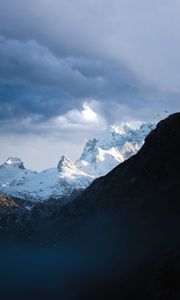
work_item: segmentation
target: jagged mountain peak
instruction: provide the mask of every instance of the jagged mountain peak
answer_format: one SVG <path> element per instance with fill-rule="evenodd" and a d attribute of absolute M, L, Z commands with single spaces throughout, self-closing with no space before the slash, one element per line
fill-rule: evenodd
<path fill-rule="evenodd" d="M 8 166 L 17 167 L 21 169 L 25 169 L 23 162 L 20 158 L 12 156 L 13 157 L 8 157 L 8 158 L 3 165 L 6 166 Z"/>
<path fill-rule="evenodd" d="M 127 122 L 120 122 L 122 123 L 117 123 L 109 126 L 109 129 L 108 127 L 107 131 L 114 132 L 118 134 L 124 134 L 128 131 L 130 130 L 134 130 L 134 128 Z"/>
<path fill-rule="evenodd" d="M 97 138 L 91 139 L 87 142 L 85 146 L 82 154 L 80 158 L 76 163 L 79 168 L 85 172 L 92 175 L 99 176 L 105 175 L 107 173 L 113 168 L 134 154 L 140 149 L 144 142 L 145 138 L 155 126 L 155 124 L 149 123 L 143 123 L 138 126 L 134 127 L 127 123 L 123 123 L 110 126 Z"/>
<path fill-rule="evenodd" d="M 138 140 L 139 142 L 139 138 L 142 139 L 147 135 L 148 135 L 151 130 L 155 128 L 155 124 L 151 123 L 142 123 L 138 126 L 133 126 L 128 123 L 122 122 L 124 123 L 112 125 L 109 127 L 97 138 L 98 142 L 98 146 L 104 149 L 108 149 L 112 146 L 122 146 L 122 143 L 123 145 L 125 141 L 131 142 L 131 141 L 135 142 Z"/>
<path fill-rule="evenodd" d="M 25 169 L 22 160 L 16 157 L 9 157 L 3 166 L 0 170 L 0 192 L 7 195 L 18 197 L 24 199 L 32 199 L 36 201 L 41 200 L 46 200 L 52 197 L 56 198 L 65 195 L 69 194 L 74 190 L 85 188 L 96 178 L 106 174 L 119 164 L 137 152 L 143 144 L 145 138 L 153 128 L 153 124 L 142 124 L 139 128 L 133 129 L 129 124 L 123 123 L 119 125 L 112 125 L 98 137 L 90 139 L 86 144 L 83 152 L 79 160 L 75 162 L 71 161 L 66 155 L 62 155 L 58 163 L 57 168 L 48 169 L 38 173 Z"/>
<path fill-rule="evenodd" d="M 96 147 L 98 140 L 95 138 L 90 139 L 88 142 L 87 142 L 85 146 L 82 154 L 79 160 L 80 161 L 86 161 L 90 163 L 93 163 L 95 158 Z"/>
<path fill-rule="evenodd" d="M 62 155 L 59 161 L 57 168 L 59 172 L 61 172 L 65 169 L 63 168 L 68 168 L 72 169 L 70 168 L 74 167 L 74 163 L 70 160 L 71 159 L 66 156 L 67 155 Z"/>
<path fill-rule="evenodd" d="M 167 211 L 169 214 L 169 206 L 175 212 L 177 206 L 179 212 L 179 195 L 180 161 L 179 157 L 180 149 L 180 113 L 175 113 L 164 120 L 160 121 L 154 130 L 145 138 L 145 142 L 144 144 L 138 153 L 115 168 L 104 177 L 93 182 L 91 186 L 86 190 L 82 196 L 83 202 L 90 203 L 90 199 L 93 199 L 92 203 L 97 205 L 102 205 L 101 208 L 106 206 L 110 207 L 113 205 L 121 205 L 125 199 L 129 199 L 131 206 L 135 204 L 136 210 L 138 204 L 143 209 L 152 205 L 154 212 L 158 207 L 162 212 L 166 204 Z M 151 201 L 147 201 L 149 197 Z M 81 205 L 77 202 L 79 207 Z"/>

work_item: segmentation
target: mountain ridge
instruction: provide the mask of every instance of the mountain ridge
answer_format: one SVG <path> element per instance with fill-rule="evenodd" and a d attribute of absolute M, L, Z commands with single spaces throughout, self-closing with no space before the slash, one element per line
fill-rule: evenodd
<path fill-rule="evenodd" d="M 130 186 L 128 193 L 134 198 L 132 190 L 134 187 L 141 192 L 143 188 L 138 186 L 141 179 L 146 180 L 150 188 L 152 184 L 160 183 L 162 179 L 166 179 L 169 175 L 168 171 L 171 171 L 172 175 L 180 172 L 180 162 L 178 158 L 178 155 L 180 151 L 180 113 L 175 113 L 177 114 L 170 115 L 167 119 L 160 121 L 155 129 L 151 131 L 149 135 L 145 138 L 145 142 L 141 149 L 133 156 L 116 167 L 105 176 L 98 178 L 83 192 L 82 197 L 89 193 L 94 193 L 101 194 L 102 190 L 100 186 L 104 185 L 104 192 L 103 199 L 110 198 L 111 194 L 108 191 L 109 178 L 113 176 L 119 180 L 117 182 L 113 180 L 114 187 L 111 185 L 111 189 L 115 195 L 116 193 L 116 198 L 120 197 L 120 193 L 125 191 L 123 187 L 121 191 L 119 188 L 118 182 L 122 182 L 125 187 Z M 164 152 L 161 151 L 164 146 Z M 142 192 L 146 192 L 145 188 Z M 126 176 L 130 173 L 130 175 Z"/>
<path fill-rule="evenodd" d="M 125 160 L 138 151 L 144 142 L 144 139 L 149 132 L 154 128 L 154 124 L 148 123 L 143 124 L 138 128 L 135 129 L 124 123 L 120 126 L 111 126 L 97 138 L 94 138 L 88 141 L 85 146 L 80 159 L 74 162 L 69 159 L 66 155 L 62 155 L 56 168 L 47 169 L 41 172 L 37 172 L 26 169 L 21 159 L 16 157 L 9 157 L 4 164 L 0 166 L 0 192 L 9 196 L 36 201 L 43 201 L 52 198 L 59 198 L 66 195 L 70 195 L 75 190 L 85 189 L 96 178 L 106 174 L 117 165 Z"/>

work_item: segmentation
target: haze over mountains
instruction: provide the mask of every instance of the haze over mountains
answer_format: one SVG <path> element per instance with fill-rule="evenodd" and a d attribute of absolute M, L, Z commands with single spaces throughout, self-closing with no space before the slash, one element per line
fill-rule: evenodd
<path fill-rule="evenodd" d="M 97 138 L 94 138 L 88 141 L 80 158 L 75 162 L 71 161 L 67 156 L 63 155 L 60 159 L 56 168 L 47 169 L 39 173 L 26 169 L 20 158 L 14 157 L 9 157 L 4 164 L 0 166 L 0 192 L 6 195 L 34 201 L 40 201 L 52 198 L 56 199 L 61 197 L 68 196 L 75 190 L 81 190 L 87 187 L 96 178 L 105 175 L 120 163 L 127 159 L 138 151 L 144 143 L 145 138 L 154 127 L 156 125 L 149 123 L 145 123 L 136 129 L 131 127 L 128 123 L 122 123 L 124 124 L 111 126 Z"/>

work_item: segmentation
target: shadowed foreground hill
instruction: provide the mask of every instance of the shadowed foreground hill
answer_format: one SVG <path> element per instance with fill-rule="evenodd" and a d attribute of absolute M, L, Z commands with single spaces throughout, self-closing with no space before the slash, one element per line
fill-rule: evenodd
<path fill-rule="evenodd" d="M 170 116 L 166 119 L 160 122 L 154 130 L 149 134 L 145 140 L 145 143 L 138 153 L 112 170 L 109 174 L 94 181 L 88 189 L 82 194 L 81 199 L 77 200 L 75 204 L 81 207 L 86 206 L 108 210 L 127 205 L 133 206 L 136 208 L 154 207 L 154 209 L 159 208 L 163 210 L 167 209 L 179 213 L 180 211 L 180 203 L 179 199 L 180 193 L 180 113 L 177 113 Z"/>
<path fill-rule="evenodd" d="M 115 277 L 104 284 L 94 284 L 85 295 L 88 299 L 117 299 L 117 294 L 120 299 L 152 299 L 179 299 L 180 295 L 180 192 L 180 112 L 170 116 L 158 124 L 156 129 L 152 131 L 146 139 L 144 145 L 138 153 L 123 163 L 118 166 L 107 175 L 98 179 L 92 183 L 90 187 L 84 191 L 68 210 L 70 218 L 79 220 L 83 216 L 88 219 L 89 215 L 96 216 L 103 212 L 107 217 L 111 219 L 111 224 L 115 224 L 115 233 L 116 237 L 113 242 L 109 240 L 112 247 L 116 247 L 118 254 L 116 254 L 116 265 L 113 270 Z M 125 271 L 125 277 L 121 272 L 123 268 Z"/>

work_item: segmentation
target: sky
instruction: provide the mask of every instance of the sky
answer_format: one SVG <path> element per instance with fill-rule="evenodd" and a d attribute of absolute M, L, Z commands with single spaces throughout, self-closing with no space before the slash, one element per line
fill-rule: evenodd
<path fill-rule="evenodd" d="M 41 170 L 50 167 L 56 166 L 61 155 L 66 153 L 72 160 L 79 157 L 85 143 L 89 138 L 97 136 L 111 124 L 129 121 L 151 121 L 158 115 L 163 115 L 166 110 L 169 114 L 180 110 L 180 78 L 179 74 L 180 66 L 180 0 L 135 0 L 7 0 L 0 0 L 0 164 L 9 156 L 18 156 L 23 160 L 26 167 L 37 170 Z"/>

